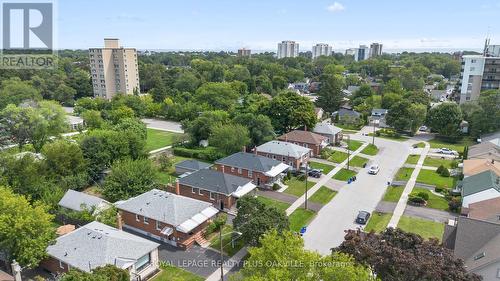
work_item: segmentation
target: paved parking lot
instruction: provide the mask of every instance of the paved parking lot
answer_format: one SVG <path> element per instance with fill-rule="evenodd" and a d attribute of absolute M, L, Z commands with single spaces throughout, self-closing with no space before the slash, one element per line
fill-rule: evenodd
<path fill-rule="evenodd" d="M 161 120 L 157 119 L 143 118 L 145 119 L 141 119 L 147 126 L 147 128 L 155 129 L 160 130 L 173 132 L 178 133 L 184 133 L 184 132 L 180 123 L 178 122 Z"/>

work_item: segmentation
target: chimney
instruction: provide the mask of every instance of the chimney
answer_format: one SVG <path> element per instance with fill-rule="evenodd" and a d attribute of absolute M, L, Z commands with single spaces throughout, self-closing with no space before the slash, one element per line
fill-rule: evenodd
<path fill-rule="evenodd" d="M 242 152 L 245 153 L 246 151 L 246 146 L 243 146 L 242 148 Z"/>
<path fill-rule="evenodd" d="M 175 185 L 175 192 L 178 196 L 180 193 L 180 189 L 179 180 L 176 180 Z"/>
<path fill-rule="evenodd" d="M 255 155 L 259 154 L 258 153 L 257 148 L 255 145 L 254 150 Z"/>
<path fill-rule="evenodd" d="M 122 230 L 123 228 L 123 224 L 121 215 L 119 211 L 118 211 L 116 216 L 117 228 L 118 230 Z"/>

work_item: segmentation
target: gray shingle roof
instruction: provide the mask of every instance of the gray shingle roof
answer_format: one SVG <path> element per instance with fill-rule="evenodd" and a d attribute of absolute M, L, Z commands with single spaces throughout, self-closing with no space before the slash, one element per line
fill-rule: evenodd
<path fill-rule="evenodd" d="M 117 206 L 118 209 L 143 216 L 169 224 L 176 227 L 180 225 L 208 208 L 213 208 L 211 203 L 206 202 L 187 197 L 182 196 L 156 189 L 152 189 L 152 190 L 127 200 Z"/>
<path fill-rule="evenodd" d="M 482 159 L 493 159 L 499 162 L 500 158 L 500 146 L 497 145 L 488 141 L 487 141 L 469 147 L 468 154 L 468 159 L 473 159 L 477 158 Z"/>
<path fill-rule="evenodd" d="M 388 110 L 386 109 L 372 109 L 371 114 L 374 115 L 384 115 L 388 113 Z"/>
<path fill-rule="evenodd" d="M 51 256 L 83 271 L 89 272 L 97 267 L 110 264 L 122 268 L 126 268 L 131 264 L 135 263 L 137 259 L 147 254 L 159 246 L 158 244 L 140 237 L 94 221 L 65 235 L 58 237 L 55 244 L 48 246 L 47 253 Z"/>
<path fill-rule="evenodd" d="M 318 123 L 317 123 L 313 130 L 314 133 L 331 135 L 335 135 L 341 132 L 342 130 L 342 129 L 330 124 L 320 122 Z"/>
<path fill-rule="evenodd" d="M 198 188 L 227 195 L 230 195 L 235 192 L 238 188 L 243 186 L 251 182 L 251 179 L 248 179 L 220 172 L 215 170 L 209 169 L 204 169 L 195 172 L 185 177 L 179 179 L 179 183 L 185 185 L 192 187 Z"/>
<path fill-rule="evenodd" d="M 84 193 L 76 191 L 70 189 L 67 191 L 59 202 L 58 205 L 62 207 L 76 211 L 82 211 L 82 205 L 84 205 L 88 208 L 96 207 L 97 209 L 101 204 L 110 205 L 110 203 L 105 200 L 101 198 Z"/>
<path fill-rule="evenodd" d="M 193 171 L 203 169 L 208 168 L 212 166 L 211 164 L 195 160 L 191 159 L 188 159 L 175 164 L 176 167 L 193 170 Z"/>
<path fill-rule="evenodd" d="M 500 187 L 499 178 L 492 170 L 488 170 L 466 178 L 460 183 L 462 190 L 462 196 L 467 196 L 493 188 L 500 193 Z"/>
<path fill-rule="evenodd" d="M 280 164 L 281 162 L 273 159 L 255 154 L 249 153 L 240 152 L 233 154 L 224 158 L 215 161 L 216 164 L 220 164 L 222 165 L 236 167 L 249 170 L 262 172 L 266 172 L 270 170 L 274 167 Z"/>
<path fill-rule="evenodd" d="M 338 112 L 339 117 L 348 116 L 355 117 L 353 118 L 358 118 L 362 115 L 360 113 L 356 111 L 343 108 L 340 108 Z"/>
<path fill-rule="evenodd" d="M 303 147 L 292 143 L 281 141 L 270 141 L 261 145 L 256 148 L 258 152 L 261 152 L 273 154 L 293 157 L 297 159 L 305 155 L 310 152 L 310 148 Z"/>

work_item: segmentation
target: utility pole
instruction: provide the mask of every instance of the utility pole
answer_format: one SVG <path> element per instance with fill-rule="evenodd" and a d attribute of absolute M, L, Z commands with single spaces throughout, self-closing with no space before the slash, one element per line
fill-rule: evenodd
<path fill-rule="evenodd" d="M 224 263 L 223 250 L 222 232 L 223 228 L 224 227 L 220 226 L 219 233 L 220 251 L 220 265 L 221 281 L 225 280 L 224 279 L 223 264 Z"/>
<path fill-rule="evenodd" d="M 306 211 L 308 207 L 307 205 L 308 191 L 308 162 L 306 162 L 306 166 L 305 171 L 306 172 L 305 177 L 305 206 L 304 204 Z"/>
<path fill-rule="evenodd" d="M 347 170 L 350 170 L 350 148 L 349 150 L 350 142 L 350 135 L 347 135 L 348 139 L 348 146 L 347 148 L 348 152 L 347 163 Z"/>
<path fill-rule="evenodd" d="M 374 121 L 376 120 L 372 120 L 373 124 L 373 128 L 372 139 L 372 145 L 374 145 L 375 137 L 375 122 Z"/>

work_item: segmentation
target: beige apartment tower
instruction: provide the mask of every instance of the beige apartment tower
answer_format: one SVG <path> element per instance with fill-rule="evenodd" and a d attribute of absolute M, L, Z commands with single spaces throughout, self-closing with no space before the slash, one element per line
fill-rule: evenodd
<path fill-rule="evenodd" d="M 135 48 L 124 48 L 120 46 L 119 39 L 104 38 L 104 48 L 93 48 L 89 49 L 90 67 L 93 87 L 94 97 L 101 97 L 107 99 L 111 99 L 116 93 L 131 94 L 139 91 L 139 78 L 137 56 L 137 52 Z"/>

